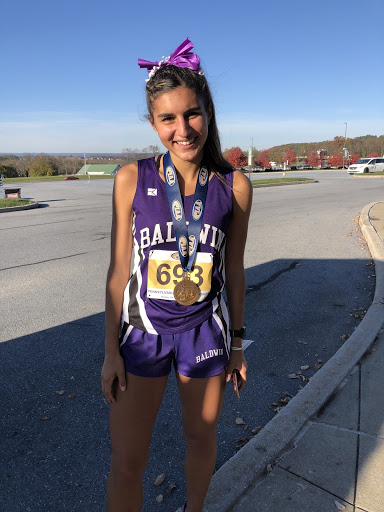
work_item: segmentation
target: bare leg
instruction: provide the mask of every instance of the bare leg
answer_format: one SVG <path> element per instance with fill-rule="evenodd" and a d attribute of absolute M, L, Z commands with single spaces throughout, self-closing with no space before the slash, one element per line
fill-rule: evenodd
<path fill-rule="evenodd" d="M 214 469 L 217 453 L 216 428 L 223 404 L 225 384 L 225 371 L 219 375 L 207 378 L 189 378 L 178 374 L 177 378 L 183 411 L 183 427 L 187 445 L 187 452 L 185 462 L 185 472 L 187 484 L 187 512 L 201 512 L 206 494 Z"/>
<path fill-rule="evenodd" d="M 123 392 L 117 389 L 116 403 L 110 405 L 110 432 L 112 447 L 111 464 L 107 487 L 108 512 L 140 512 L 142 507 L 142 476 L 147 462 L 153 426 L 163 396 L 168 376 L 151 378 L 140 377 L 127 373 L 127 390 Z"/>

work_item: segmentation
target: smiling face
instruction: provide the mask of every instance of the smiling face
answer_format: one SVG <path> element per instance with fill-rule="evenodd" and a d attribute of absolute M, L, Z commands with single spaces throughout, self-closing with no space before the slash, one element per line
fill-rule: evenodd
<path fill-rule="evenodd" d="M 150 119 L 151 124 L 157 133 L 162 143 L 170 152 L 173 162 L 176 167 L 184 162 L 192 162 L 198 166 L 201 162 L 203 155 L 203 150 L 208 134 L 208 128 L 210 116 L 206 110 L 203 102 L 192 89 L 183 86 L 179 86 L 158 96 L 154 101 L 152 115 Z"/>

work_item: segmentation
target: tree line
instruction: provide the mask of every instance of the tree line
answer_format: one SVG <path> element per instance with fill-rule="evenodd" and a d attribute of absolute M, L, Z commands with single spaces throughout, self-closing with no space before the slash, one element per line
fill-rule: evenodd
<path fill-rule="evenodd" d="M 333 140 L 319 142 L 286 144 L 263 150 L 253 149 L 253 156 L 254 166 L 268 168 L 271 161 L 281 164 L 286 163 L 293 165 L 297 163 L 307 164 L 313 167 L 320 167 L 323 161 L 334 167 L 341 167 L 343 163 L 343 148 L 347 148 L 349 157 L 346 161 L 348 164 L 355 163 L 360 157 L 379 156 L 384 155 L 384 135 L 378 136 L 367 135 L 359 137 L 345 139 L 341 136 L 336 136 Z M 8 178 L 23 176 L 46 176 L 74 174 L 78 172 L 84 164 L 84 159 L 74 155 L 53 156 L 42 153 L 37 155 L 27 153 L 20 156 L 9 154 L 0 155 L 0 174 Z M 94 163 L 107 162 L 122 166 L 135 162 L 141 158 L 145 158 L 159 154 L 161 149 L 156 145 L 151 145 L 142 149 L 134 148 L 125 148 L 120 155 L 89 155 L 86 159 L 87 163 Z M 237 168 L 246 167 L 248 162 L 247 151 L 243 151 L 239 146 L 224 150 L 224 157 Z M 319 150 L 326 150 L 327 154 L 320 154 Z"/>
<path fill-rule="evenodd" d="M 341 136 L 336 136 L 333 140 L 310 143 L 300 143 L 286 144 L 259 151 L 254 148 L 252 153 L 254 165 L 257 167 L 269 168 L 272 161 L 281 164 L 287 163 L 290 165 L 298 163 L 307 164 L 313 167 L 320 167 L 323 161 L 334 167 L 341 167 L 343 164 L 343 159 L 344 148 L 347 148 L 348 156 L 344 161 L 344 163 L 352 164 L 363 157 L 371 157 L 384 155 L 384 135 L 378 136 L 366 135 L 360 137 L 343 139 L 345 138 Z M 224 156 L 237 168 L 245 167 L 248 163 L 248 151 L 243 151 L 239 146 L 224 150 Z M 323 154 L 319 152 L 323 150 Z"/>
<path fill-rule="evenodd" d="M 27 153 L 21 156 L 11 155 L 13 154 L 0 155 L 0 171 L 2 175 L 8 178 L 23 176 L 52 176 L 60 174 L 72 174 L 78 171 L 82 165 L 82 160 L 74 156 L 52 156 L 44 154 L 35 155 Z"/>
<path fill-rule="evenodd" d="M 78 156 L 68 155 L 53 156 L 42 153 L 37 155 L 27 153 L 22 155 L 4 154 L 0 155 L 0 174 L 7 178 L 20 177 L 51 176 L 76 174 L 83 166 L 85 162 L 84 158 Z M 86 157 L 87 164 L 104 163 L 109 163 L 122 166 L 135 162 L 141 158 L 145 158 L 159 154 L 159 150 L 158 146 L 149 146 L 141 150 L 128 148 L 124 149 L 120 155 L 90 155 Z"/>

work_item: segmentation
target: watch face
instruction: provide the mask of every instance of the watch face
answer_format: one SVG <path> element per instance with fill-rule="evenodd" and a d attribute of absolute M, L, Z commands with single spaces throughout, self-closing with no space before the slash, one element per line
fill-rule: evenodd
<path fill-rule="evenodd" d="M 243 326 L 240 330 L 230 329 L 230 335 L 233 337 L 237 337 L 244 338 L 245 336 L 245 329 Z"/>

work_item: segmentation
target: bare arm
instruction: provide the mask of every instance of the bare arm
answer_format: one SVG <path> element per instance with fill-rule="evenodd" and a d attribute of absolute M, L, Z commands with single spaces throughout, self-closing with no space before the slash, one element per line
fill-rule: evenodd
<path fill-rule="evenodd" d="M 133 198 L 136 190 L 137 178 L 137 164 L 131 164 L 120 169 L 115 179 L 113 198 L 113 210 L 111 236 L 111 258 L 107 277 L 106 294 L 105 325 L 106 334 L 105 341 L 105 358 L 102 371 L 102 388 L 107 400 L 112 404 L 115 400 L 113 390 L 113 383 L 117 377 L 120 389 L 124 390 L 126 386 L 124 364 L 119 352 L 119 332 L 124 291 L 130 276 L 130 263 L 133 243 L 132 230 L 132 220 L 133 216 L 132 207 Z"/>
<path fill-rule="evenodd" d="M 245 299 L 245 286 L 244 253 L 247 235 L 249 218 L 252 202 L 252 187 L 248 179 L 239 171 L 234 172 L 233 189 L 233 215 L 229 229 L 226 247 L 226 290 L 232 329 L 239 329 L 243 326 L 243 322 Z M 239 351 L 231 351 L 227 375 L 228 382 L 234 369 L 239 369 L 242 379 L 240 390 L 244 387 L 246 380 L 246 363 L 243 352 Z M 232 346 L 241 347 L 241 338 L 235 338 L 231 340 Z"/>

